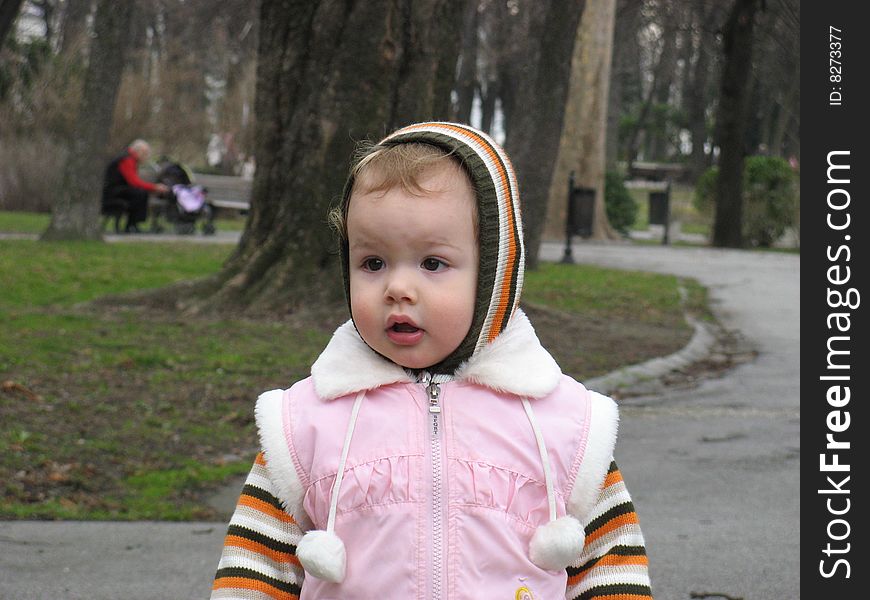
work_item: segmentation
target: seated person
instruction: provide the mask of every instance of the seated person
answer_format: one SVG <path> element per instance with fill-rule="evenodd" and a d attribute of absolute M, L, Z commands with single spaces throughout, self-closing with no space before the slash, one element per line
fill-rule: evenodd
<path fill-rule="evenodd" d="M 138 174 L 138 166 L 140 162 L 147 161 L 150 155 L 150 145 L 142 139 L 136 139 L 123 153 L 112 160 L 105 171 L 102 199 L 102 214 L 116 214 L 120 212 L 128 216 L 124 232 L 129 233 L 140 233 L 138 224 L 146 220 L 148 211 L 148 193 L 165 194 L 170 190 L 166 185 L 159 183 L 152 183 L 142 180 Z"/>

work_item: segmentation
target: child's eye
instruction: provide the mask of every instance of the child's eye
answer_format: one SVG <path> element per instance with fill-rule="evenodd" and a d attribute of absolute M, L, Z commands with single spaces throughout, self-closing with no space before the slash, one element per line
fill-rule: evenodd
<path fill-rule="evenodd" d="M 383 268 L 384 264 L 383 260 L 376 258 L 366 258 L 362 265 L 365 270 L 372 271 L 377 271 Z"/>
<path fill-rule="evenodd" d="M 446 266 L 444 262 L 438 259 L 429 257 L 431 258 L 425 258 L 421 265 L 424 269 L 430 271 L 437 271 L 442 267 Z"/>

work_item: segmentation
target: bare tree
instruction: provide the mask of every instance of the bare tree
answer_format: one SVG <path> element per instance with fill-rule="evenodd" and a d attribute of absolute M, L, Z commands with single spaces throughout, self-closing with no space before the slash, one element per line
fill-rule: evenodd
<path fill-rule="evenodd" d="M 2 48 L 6 38 L 7 34 L 11 31 L 20 8 L 24 0 L 0 0 L 0 48 Z"/>
<path fill-rule="evenodd" d="M 640 86 L 638 30 L 640 26 L 640 16 L 643 0 L 617 0 L 613 38 L 619 41 L 612 46 L 611 75 L 609 87 L 606 160 L 609 169 L 614 169 L 619 158 L 620 142 L 620 125 L 624 111 L 627 111 Z"/>
<path fill-rule="evenodd" d="M 515 64 L 515 77 L 511 84 L 512 107 L 506 115 L 508 122 L 505 145 L 516 169 L 522 188 L 527 267 L 537 268 L 539 248 L 542 237 L 553 170 L 557 158 L 570 79 L 571 58 L 577 35 L 577 31 L 586 2 L 575 0 L 551 0 L 542 18 L 532 20 L 524 51 L 525 61 Z"/>
<path fill-rule="evenodd" d="M 373 1 L 351 4 L 338 0 L 315 3 L 298 0 L 263 0 L 260 10 L 259 55 L 256 98 L 257 132 L 257 170 L 253 184 L 252 207 L 240 244 L 219 275 L 189 293 L 194 296 L 180 302 L 192 312 L 203 309 L 292 311 L 303 306 L 335 301 L 342 295 L 333 238 L 325 222 L 328 207 L 340 194 L 355 141 L 368 137 L 378 138 L 401 124 L 427 119 L 448 117 L 465 2 L 458 0 Z"/>
<path fill-rule="evenodd" d="M 99 194 L 106 155 L 107 143 L 123 67 L 126 44 L 126 32 L 130 25 L 134 4 L 127 2 L 118 3 L 111 0 L 100 0 L 97 6 L 88 68 L 86 73 L 82 101 L 79 109 L 69 156 L 63 169 L 62 188 L 54 205 L 51 222 L 41 239 L 101 239 Z"/>
<path fill-rule="evenodd" d="M 512 104 L 510 81 L 520 52 L 521 41 L 526 39 L 529 29 L 529 20 L 541 11 L 522 10 L 522 4 L 519 0 L 511 2 L 482 0 L 479 6 L 478 22 L 477 73 L 477 91 L 480 97 L 481 109 L 481 129 L 491 134 L 495 133 L 494 128 L 496 112 L 499 104 L 502 117 L 502 129 L 509 127 Z"/>
<path fill-rule="evenodd" d="M 655 82 L 653 94 L 650 98 L 650 111 L 647 117 L 647 134 L 645 138 L 645 157 L 653 162 L 667 159 L 669 136 L 673 123 L 672 112 L 680 107 L 681 99 L 675 93 L 681 75 L 679 67 L 680 59 L 685 56 L 686 42 L 685 21 L 687 17 L 675 0 L 666 5 L 663 18 L 665 26 L 665 38 L 656 76 L 659 80 Z"/>
<path fill-rule="evenodd" d="M 467 3 L 465 14 L 463 18 L 462 45 L 457 69 L 455 119 L 460 122 L 470 123 L 473 102 L 479 87 L 477 79 L 478 75 L 477 68 L 478 44 L 478 25 L 479 5 L 477 0 L 472 0 Z"/>
<path fill-rule="evenodd" d="M 620 237 L 609 224 L 604 203 L 604 186 L 606 159 L 606 142 L 608 85 L 611 80 L 610 75 L 616 0 L 587 0 L 573 52 L 569 93 L 566 101 L 564 122 L 558 155 L 550 186 L 545 233 L 546 237 L 560 239 L 564 234 L 567 215 L 566 190 L 571 172 L 575 173 L 575 185 L 595 189 L 595 205 L 593 214 L 592 237 L 596 239 L 610 239 Z"/>
<path fill-rule="evenodd" d="M 753 115 L 756 121 L 753 125 L 765 152 L 777 156 L 784 156 L 798 151 L 797 134 L 799 127 L 800 82 L 799 9 L 797 0 L 774 0 L 767 3 L 758 23 L 755 36 L 758 49 L 754 71 L 757 84 L 757 94 L 755 110 Z"/>
<path fill-rule="evenodd" d="M 87 21 L 92 9 L 92 0 L 66 0 L 59 26 L 58 34 L 60 38 L 59 54 L 67 56 L 76 52 L 81 52 L 86 45 Z"/>
<path fill-rule="evenodd" d="M 57 4 L 57 0 L 29 0 L 29 4 L 32 8 L 37 10 L 42 19 L 45 30 L 44 37 L 51 47 L 56 47 L 56 40 L 57 33 L 55 25 Z"/>
<path fill-rule="evenodd" d="M 721 247 L 743 247 L 742 225 L 743 208 L 742 187 L 743 165 L 745 153 L 745 141 L 750 77 L 752 64 L 753 30 L 759 0 L 735 0 L 723 32 L 723 44 L 724 60 L 721 78 L 718 120 L 720 155 L 715 197 L 716 208 L 713 229 L 713 245 Z"/>
<path fill-rule="evenodd" d="M 661 23 L 660 47 L 652 74 L 652 81 L 642 102 L 639 114 L 627 144 L 626 159 L 630 170 L 632 165 L 637 158 L 643 135 L 646 131 L 647 138 L 651 138 L 649 127 L 656 100 L 666 99 L 669 95 L 669 91 L 673 76 L 676 57 L 676 45 L 681 26 L 680 17 L 675 9 L 673 0 L 666 0 L 660 8 L 662 12 L 658 19 Z"/>
<path fill-rule="evenodd" d="M 704 150 L 709 136 L 707 121 L 707 111 L 712 99 L 711 73 L 717 52 L 716 41 L 716 33 L 721 12 L 717 4 L 709 5 L 698 3 L 694 16 L 696 24 L 697 47 L 692 66 L 692 76 L 686 80 L 691 81 L 685 97 L 687 114 L 687 120 L 691 138 L 691 171 L 693 178 L 697 179 L 709 165 L 708 156 Z"/>

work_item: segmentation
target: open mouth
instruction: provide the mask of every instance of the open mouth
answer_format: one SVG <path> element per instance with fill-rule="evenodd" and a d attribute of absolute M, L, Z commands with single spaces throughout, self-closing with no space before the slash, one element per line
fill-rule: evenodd
<path fill-rule="evenodd" d="M 387 336 L 395 343 L 401 345 L 413 345 L 420 342 L 423 338 L 424 334 L 424 330 L 418 327 L 412 322 L 406 320 L 394 321 L 391 317 L 391 321 L 386 329 Z"/>

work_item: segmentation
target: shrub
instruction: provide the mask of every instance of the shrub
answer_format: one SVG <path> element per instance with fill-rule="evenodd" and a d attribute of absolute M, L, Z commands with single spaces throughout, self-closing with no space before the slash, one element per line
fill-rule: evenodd
<path fill-rule="evenodd" d="M 695 186 L 693 198 L 693 203 L 696 209 L 701 213 L 708 216 L 712 216 L 714 203 L 716 181 L 718 176 L 718 167 L 711 167 L 704 172 L 699 178 Z"/>
<path fill-rule="evenodd" d="M 62 173 L 67 151 L 55 141 L 45 135 L 31 138 L 16 138 L 0 142 L 0 210 L 7 210 L 41 212 L 50 212 L 57 194 L 61 188 Z"/>
<path fill-rule="evenodd" d="M 638 207 L 635 201 L 624 184 L 624 177 L 618 172 L 607 172 L 605 176 L 605 185 L 604 196 L 606 213 L 610 225 L 624 236 L 628 236 L 628 230 L 634 223 L 637 217 Z"/>
<path fill-rule="evenodd" d="M 750 156 L 744 160 L 743 186 L 743 236 L 747 243 L 753 246 L 769 247 L 784 234 L 786 228 L 794 224 L 796 215 L 796 176 L 786 160 L 778 157 L 762 156 Z M 696 184 L 694 199 L 695 206 L 701 211 L 709 213 L 714 205 L 716 180 L 718 176 L 718 169 L 714 167 L 703 174 Z"/>
<path fill-rule="evenodd" d="M 745 160 L 744 183 L 745 204 L 744 209 L 744 235 L 751 241 L 760 246 L 769 247 L 782 236 L 786 228 L 794 223 L 795 213 L 795 174 L 786 160 L 777 157 L 753 156 Z"/>

